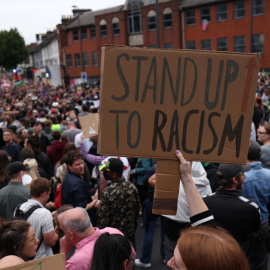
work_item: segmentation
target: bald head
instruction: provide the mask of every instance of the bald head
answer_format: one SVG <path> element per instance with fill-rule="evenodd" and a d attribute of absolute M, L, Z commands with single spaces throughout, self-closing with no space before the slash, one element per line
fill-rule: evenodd
<path fill-rule="evenodd" d="M 25 262 L 24 260 L 17 256 L 13 255 L 11 255 L 3 257 L 0 261 L 0 269 L 6 268 L 7 267 L 17 265 Z"/>
<path fill-rule="evenodd" d="M 74 208 L 66 211 L 58 216 L 58 220 L 62 229 L 68 231 L 68 230 L 79 233 L 83 233 L 86 229 L 91 228 L 92 228 L 92 225 L 89 217 L 85 209 L 78 207 Z"/>

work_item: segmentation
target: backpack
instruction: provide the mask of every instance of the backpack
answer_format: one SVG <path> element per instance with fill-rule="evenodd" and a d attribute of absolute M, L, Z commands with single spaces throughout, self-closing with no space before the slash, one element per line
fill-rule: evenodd
<path fill-rule="evenodd" d="M 24 213 L 20 208 L 22 204 L 20 204 L 16 207 L 14 217 L 17 218 L 21 218 L 27 220 L 36 209 L 41 208 L 42 208 L 42 207 L 36 204 L 37 205 L 32 206 L 29 210 Z M 38 252 L 39 249 L 43 240 L 43 237 L 41 237 L 40 241 L 37 248 L 36 252 Z"/>
<path fill-rule="evenodd" d="M 17 218 L 22 218 L 26 220 L 30 217 L 30 216 L 36 209 L 41 208 L 39 205 L 35 205 L 33 206 L 27 211 L 25 213 L 21 210 L 20 209 L 20 208 L 22 204 L 20 204 L 16 207 L 15 212 L 15 213 L 14 217 Z"/>

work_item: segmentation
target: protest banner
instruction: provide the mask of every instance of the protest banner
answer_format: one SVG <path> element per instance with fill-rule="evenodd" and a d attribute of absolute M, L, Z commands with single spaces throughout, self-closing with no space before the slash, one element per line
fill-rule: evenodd
<path fill-rule="evenodd" d="M 79 119 L 82 129 L 83 133 L 85 138 L 90 138 L 98 135 L 99 116 L 97 113 L 91 113 L 91 114 L 83 116 L 80 116 Z"/>
<path fill-rule="evenodd" d="M 2 269 L 9 270 L 65 270 L 65 258 L 64 254 L 58 254 L 56 255 L 47 257 L 35 260 L 30 261 L 17 265 L 4 268 Z"/>
<path fill-rule="evenodd" d="M 179 149 L 187 160 L 226 163 L 244 164 L 246 162 L 251 126 L 258 71 L 260 66 L 260 56 L 255 54 L 241 54 L 225 52 L 182 50 L 163 50 L 117 46 L 106 46 L 102 51 L 101 88 L 99 150 L 102 155 L 114 155 L 121 156 L 153 158 L 157 159 L 157 182 L 155 192 L 154 213 L 171 214 L 175 213 L 179 183 L 179 163 L 170 161 L 176 160 L 175 150 Z M 160 183 L 161 177 L 164 182 Z"/>

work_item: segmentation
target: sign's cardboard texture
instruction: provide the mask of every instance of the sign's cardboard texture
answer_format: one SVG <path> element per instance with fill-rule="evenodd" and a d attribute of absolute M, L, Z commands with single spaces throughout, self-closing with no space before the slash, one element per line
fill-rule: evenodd
<path fill-rule="evenodd" d="M 65 270 L 65 258 L 64 254 L 58 254 L 56 255 L 47 257 L 31 261 L 17 265 L 5 268 L 2 269 L 7 270 Z"/>
<path fill-rule="evenodd" d="M 96 113 L 92 113 L 94 114 L 84 115 L 86 116 L 80 116 L 79 119 L 83 132 L 85 138 L 90 138 L 98 135 L 99 117 L 100 116 Z"/>
<path fill-rule="evenodd" d="M 242 164 L 246 163 L 251 126 L 258 71 L 260 66 L 260 56 L 255 54 L 242 54 L 207 51 L 179 50 L 163 50 L 117 46 L 106 46 L 102 51 L 101 89 L 99 148 L 100 154 L 134 157 L 156 158 L 162 160 L 176 160 L 175 150 L 179 149 L 187 160 L 213 162 Z M 177 188 L 175 186 L 175 192 L 169 191 L 161 196 L 175 199 Z M 163 192 L 171 185 L 167 181 L 161 185 Z M 161 189 L 156 188 L 155 198 L 160 198 Z M 167 180 L 169 174 L 176 174 L 173 172 L 165 172 Z"/>

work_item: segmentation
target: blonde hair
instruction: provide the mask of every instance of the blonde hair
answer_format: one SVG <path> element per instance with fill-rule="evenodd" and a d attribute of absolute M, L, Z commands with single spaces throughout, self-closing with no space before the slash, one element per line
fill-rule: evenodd
<path fill-rule="evenodd" d="M 26 173 L 29 174 L 32 178 L 32 180 L 35 180 L 40 177 L 39 173 L 38 172 L 38 164 L 36 160 L 37 159 L 32 158 L 28 158 L 24 160 L 23 164 L 28 167 L 31 168 L 29 169 L 31 170 Z"/>
<path fill-rule="evenodd" d="M 62 181 L 61 177 L 62 177 L 64 178 L 67 172 L 67 168 L 66 164 L 64 164 L 60 166 L 57 168 L 56 175 L 56 177 L 61 179 Z"/>

